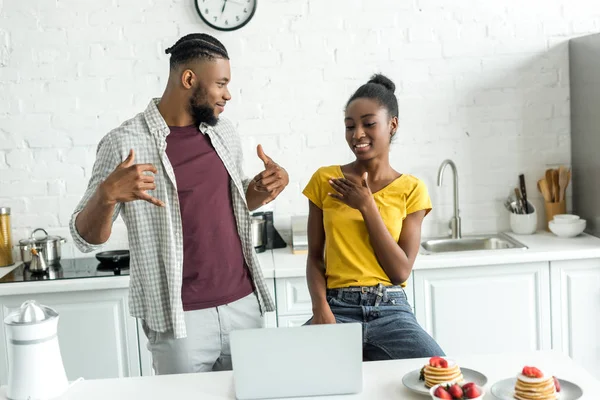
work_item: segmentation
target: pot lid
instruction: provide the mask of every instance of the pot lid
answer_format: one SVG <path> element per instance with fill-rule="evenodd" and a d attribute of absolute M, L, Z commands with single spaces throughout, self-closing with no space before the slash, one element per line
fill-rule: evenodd
<path fill-rule="evenodd" d="M 37 228 L 31 234 L 30 238 L 22 239 L 18 242 L 22 245 L 33 244 L 40 245 L 49 242 L 61 241 L 63 238 L 59 236 L 49 236 L 46 230 L 42 228 Z M 44 236 L 39 235 L 36 237 L 36 232 L 43 232 Z"/>
<path fill-rule="evenodd" d="M 27 300 L 20 306 L 19 310 L 15 311 L 7 316 L 4 322 L 9 325 L 28 325 L 35 324 L 58 317 L 58 313 L 54 309 L 40 304 L 33 300 Z"/>

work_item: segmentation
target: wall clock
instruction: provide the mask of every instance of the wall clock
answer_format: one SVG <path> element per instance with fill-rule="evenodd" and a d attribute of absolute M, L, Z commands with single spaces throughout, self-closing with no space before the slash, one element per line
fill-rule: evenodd
<path fill-rule="evenodd" d="M 222 31 L 231 31 L 239 29 L 246 25 L 253 18 L 256 8 L 257 0 L 194 0 L 197 11 L 203 21 L 212 28 Z"/>

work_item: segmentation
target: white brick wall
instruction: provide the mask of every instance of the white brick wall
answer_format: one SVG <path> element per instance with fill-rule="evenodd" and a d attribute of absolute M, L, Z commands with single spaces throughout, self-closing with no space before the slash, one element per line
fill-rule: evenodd
<path fill-rule="evenodd" d="M 468 232 L 504 230 L 508 222 L 500 201 L 516 185 L 519 172 L 527 175 L 529 194 L 540 205 L 534 182 L 546 167 L 569 162 L 569 120 L 567 38 L 600 30 L 600 2 L 555 0 L 519 2 L 515 0 L 497 0 L 493 2 L 424 0 L 261 0 L 254 20 L 239 32 L 219 33 L 207 29 L 196 15 L 192 0 L 153 1 L 99 0 L 0 0 L 0 205 L 12 207 L 15 239 L 24 238 L 32 228 L 43 226 L 52 233 L 68 236 L 67 221 L 89 178 L 97 142 L 109 130 L 145 108 L 151 96 L 160 96 L 168 71 L 164 50 L 183 34 L 204 30 L 219 37 L 230 50 L 233 68 L 232 101 L 226 115 L 237 122 L 246 151 L 247 174 L 252 175 L 261 168 L 254 149 L 258 143 L 290 172 L 291 185 L 273 206 L 279 227 L 288 228 L 290 215 L 307 212 L 307 203 L 300 192 L 314 170 L 321 165 L 347 162 L 352 158 L 343 137 L 342 109 L 349 95 L 374 72 L 386 73 L 397 82 L 400 109 L 400 137 L 392 151 L 392 162 L 398 170 L 417 175 L 428 184 L 436 210 L 426 220 L 425 235 L 443 234 L 452 211 L 451 179 L 449 172 L 442 189 L 435 186 L 436 171 L 442 159 L 451 158 L 458 164 L 463 228 Z M 119 222 L 109 247 L 118 248 L 126 244 L 125 228 Z M 80 255 L 68 245 L 65 256 Z"/>

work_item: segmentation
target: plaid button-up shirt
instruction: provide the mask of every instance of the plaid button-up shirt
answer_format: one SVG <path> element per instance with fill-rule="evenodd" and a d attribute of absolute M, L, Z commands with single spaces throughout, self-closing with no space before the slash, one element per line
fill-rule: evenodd
<path fill-rule="evenodd" d="M 116 204 L 113 222 L 120 214 L 127 225 L 130 250 L 130 288 L 129 297 L 130 315 L 143 319 L 152 330 L 159 332 L 173 331 L 175 338 L 187 337 L 181 293 L 183 265 L 183 244 L 181 215 L 175 176 L 166 153 L 166 138 L 171 131 L 157 109 L 158 99 L 153 99 L 145 111 L 137 115 L 106 135 L 98 144 L 97 155 L 89 185 L 81 201 L 74 212 L 70 222 L 70 229 L 74 242 L 81 251 L 88 252 L 100 249 L 102 245 L 93 245 L 85 241 L 79 234 L 75 226 L 75 217 L 85 206 L 103 180 L 128 156 L 130 149 L 135 151 L 135 164 L 153 164 L 158 171 L 155 177 L 156 190 L 149 193 L 165 203 L 165 207 L 159 207 L 142 200 Z M 252 245 L 250 213 L 247 206 L 245 195 L 250 181 L 242 172 L 242 150 L 238 134 L 230 121 L 220 117 L 218 124 L 213 127 L 201 123 L 199 131 L 209 136 L 218 155 L 223 162 L 230 176 L 233 209 L 246 263 L 249 268 L 262 312 L 274 310 L 274 304 L 264 280 L 257 256 Z M 215 229 L 208 225 L 205 229 Z"/>

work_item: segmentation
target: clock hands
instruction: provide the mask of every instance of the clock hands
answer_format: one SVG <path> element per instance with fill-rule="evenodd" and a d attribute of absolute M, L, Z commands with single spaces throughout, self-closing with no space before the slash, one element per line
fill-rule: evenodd
<path fill-rule="evenodd" d="M 224 2 L 221 13 L 223 14 L 227 3 L 227 0 L 224 0 Z"/>

